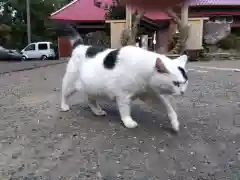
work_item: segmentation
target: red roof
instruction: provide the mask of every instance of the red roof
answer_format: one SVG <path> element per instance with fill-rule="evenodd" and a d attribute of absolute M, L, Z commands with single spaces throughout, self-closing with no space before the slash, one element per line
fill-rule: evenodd
<path fill-rule="evenodd" d="M 220 6 L 218 5 L 225 6 L 233 6 L 238 5 L 238 6 L 240 5 L 240 1 L 238 0 L 189 0 L 190 6 L 213 6 L 215 5 Z"/>
<path fill-rule="evenodd" d="M 240 16 L 240 12 L 239 11 L 237 12 L 238 11 L 231 12 L 225 11 L 219 12 L 219 11 L 217 12 L 194 12 L 190 14 L 190 16 L 195 17 L 204 17 L 204 16 L 206 17 L 217 16 L 232 15 L 236 16 Z"/>
<path fill-rule="evenodd" d="M 75 0 L 73 1 L 57 11 L 51 14 L 51 15 L 50 19 L 59 20 L 79 21 L 86 22 L 94 22 L 105 21 L 105 14 L 106 10 L 99 8 L 94 5 L 93 0 Z M 166 13 L 162 12 L 146 12 L 145 15 L 148 18 L 154 20 L 166 20 L 170 19 Z"/>
<path fill-rule="evenodd" d="M 52 13 L 50 18 L 56 20 L 62 20 L 81 21 L 105 21 L 105 17 L 104 19 L 105 14 L 105 10 L 97 7 L 94 5 L 92 0 L 75 0 L 65 6 L 57 11 L 53 13 Z"/>
<path fill-rule="evenodd" d="M 146 17 L 152 20 L 169 20 L 170 18 L 167 14 L 161 11 L 146 11 L 144 15 Z"/>

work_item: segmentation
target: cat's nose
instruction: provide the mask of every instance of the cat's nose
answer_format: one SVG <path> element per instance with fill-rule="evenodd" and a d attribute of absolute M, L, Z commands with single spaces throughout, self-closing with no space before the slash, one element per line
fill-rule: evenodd
<path fill-rule="evenodd" d="M 184 95 L 184 93 L 185 92 L 181 91 L 181 95 Z"/>

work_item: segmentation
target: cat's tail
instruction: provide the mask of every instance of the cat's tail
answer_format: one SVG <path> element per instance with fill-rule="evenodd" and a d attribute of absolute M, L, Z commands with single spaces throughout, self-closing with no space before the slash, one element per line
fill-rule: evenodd
<path fill-rule="evenodd" d="M 75 26 L 70 24 L 58 24 L 56 27 L 56 31 L 58 36 L 68 39 L 71 41 L 72 49 L 73 49 L 77 46 L 81 44 L 84 44 L 83 38 L 81 36 L 77 31 Z"/>

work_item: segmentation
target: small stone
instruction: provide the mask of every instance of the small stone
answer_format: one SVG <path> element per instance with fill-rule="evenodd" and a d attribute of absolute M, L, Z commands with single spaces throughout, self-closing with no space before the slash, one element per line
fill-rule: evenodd
<path fill-rule="evenodd" d="M 61 90 L 58 88 L 54 88 L 53 91 L 58 92 Z"/>
<path fill-rule="evenodd" d="M 24 170 L 25 165 L 23 164 L 22 163 L 20 167 L 18 167 L 18 171 L 20 172 Z"/>
<path fill-rule="evenodd" d="M 157 149 L 157 153 L 163 153 L 164 151 L 164 149 Z"/>
<path fill-rule="evenodd" d="M 17 152 L 17 153 L 12 154 L 12 159 L 17 159 L 21 154 L 21 152 Z"/>
<path fill-rule="evenodd" d="M 74 138 L 76 138 L 78 136 L 77 133 L 75 133 L 71 136 Z"/>
<path fill-rule="evenodd" d="M 98 180 L 102 180 L 103 179 L 101 173 L 99 172 L 96 173 L 97 179 Z"/>
<path fill-rule="evenodd" d="M 158 143 L 160 144 L 164 143 L 164 140 L 162 140 Z"/>
<path fill-rule="evenodd" d="M 84 136 L 81 136 L 81 139 L 85 139 L 83 140 L 88 139 Z"/>
<path fill-rule="evenodd" d="M 123 176 L 121 174 L 117 174 L 117 178 L 121 178 Z"/>
<path fill-rule="evenodd" d="M 196 167 L 194 166 L 188 170 L 190 171 L 188 172 L 192 172 L 196 170 Z"/>

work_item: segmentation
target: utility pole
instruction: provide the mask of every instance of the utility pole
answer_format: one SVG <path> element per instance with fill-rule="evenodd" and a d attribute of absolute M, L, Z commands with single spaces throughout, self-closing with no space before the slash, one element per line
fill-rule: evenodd
<path fill-rule="evenodd" d="M 27 8 L 26 6 L 27 18 L 27 32 L 28 44 L 32 43 L 31 42 L 31 19 L 30 15 L 31 17 L 30 12 L 30 2 L 29 1 L 31 0 L 26 0 L 26 4 Z"/>

